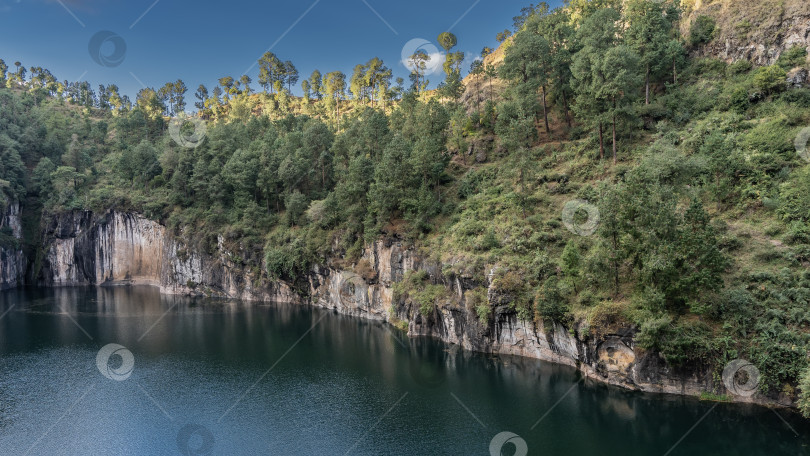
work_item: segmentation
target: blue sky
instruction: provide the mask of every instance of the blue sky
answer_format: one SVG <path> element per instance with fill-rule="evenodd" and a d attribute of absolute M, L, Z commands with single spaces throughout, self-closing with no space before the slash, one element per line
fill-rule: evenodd
<path fill-rule="evenodd" d="M 52 71 L 59 80 L 88 80 L 94 85 L 115 83 L 132 98 L 143 85 L 156 87 L 181 77 L 189 89 L 188 100 L 200 82 L 212 88 L 219 77 L 229 75 L 237 78 L 246 72 L 256 82 L 258 70 L 253 64 L 269 48 L 283 60 L 292 60 L 304 78 L 317 68 L 323 73 L 338 70 L 350 74 L 354 66 L 378 55 L 399 76 L 407 78 L 408 70 L 399 62 L 403 47 L 412 39 L 421 38 L 435 43 L 438 34 L 449 29 L 458 36 L 458 50 L 477 55 L 484 46 L 495 47 L 495 33 L 511 27 L 512 19 L 527 2 L 510 0 L 316 0 L 245 2 L 219 2 L 201 0 L 0 0 L 0 56 L 10 66 L 17 59 L 26 67 L 42 66 Z M 99 31 L 109 31 L 120 36 L 127 45 L 123 62 L 115 67 L 106 67 L 95 62 L 88 51 L 88 43 Z M 434 86 L 442 77 L 436 74 L 429 78 Z M 111 53 L 114 45 L 108 42 L 102 52 Z"/>

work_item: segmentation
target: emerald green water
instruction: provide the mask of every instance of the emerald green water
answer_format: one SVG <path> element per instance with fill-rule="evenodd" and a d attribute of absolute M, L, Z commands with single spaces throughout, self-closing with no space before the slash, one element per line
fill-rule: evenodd
<path fill-rule="evenodd" d="M 810 423 L 789 411 L 737 404 L 716 404 L 683 397 L 634 393 L 582 379 L 573 368 L 523 358 L 475 354 L 429 339 L 410 339 L 388 326 L 317 309 L 280 304 L 265 305 L 160 296 L 154 287 L 6 290 L 0 297 L 0 455 L 35 455 L 460 455 L 521 454 L 523 441 L 529 455 L 810 455 Z M 98 351 L 112 342 L 126 348 L 98 362 Z M 493 439 L 503 431 L 518 435 L 512 439 L 490 451 Z M 129 352 L 134 363 L 131 372 L 125 362 Z"/>

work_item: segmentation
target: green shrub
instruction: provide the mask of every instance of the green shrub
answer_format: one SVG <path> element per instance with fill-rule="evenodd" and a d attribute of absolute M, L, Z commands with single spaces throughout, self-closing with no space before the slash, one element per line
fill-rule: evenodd
<path fill-rule="evenodd" d="M 285 206 L 287 210 L 287 223 L 289 227 L 300 223 L 302 217 L 308 208 L 309 203 L 305 195 L 296 189 L 285 197 Z"/>
<path fill-rule="evenodd" d="M 731 64 L 727 67 L 727 74 L 730 76 L 734 76 L 750 72 L 752 68 L 752 65 L 750 61 L 743 59 L 744 60 L 739 60 Z"/>
<path fill-rule="evenodd" d="M 641 322 L 639 331 L 636 335 L 635 339 L 641 348 L 648 350 L 659 350 L 662 342 L 667 334 L 670 332 L 670 327 L 673 318 L 666 314 L 661 315 L 650 316 Z"/>
<path fill-rule="evenodd" d="M 713 317 L 722 321 L 733 321 L 739 325 L 744 326 L 750 323 L 749 319 L 752 317 L 756 307 L 756 302 L 753 296 L 748 291 L 740 287 L 724 290 L 721 295 L 711 314 Z"/>
<path fill-rule="evenodd" d="M 780 186 L 780 205 L 778 212 L 786 222 L 794 221 L 803 223 L 805 226 L 810 220 L 810 166 L 807 166 L 795 172 L 791 179 Z"/>
<path fill-rule="evenodd" d="M 663 104 L 659 102 L 655 102 L 648 105 L 644 105 L 639 107 L 637 112 L 639 116 L 650 119 L 654 121 L 658 121 L 664 119 L 669 118 L 671 115 L 670 111 Z"/>
<path fill-rule="evenodd" d="M 465 199 L 470 197 L 481 191 L 484 188 L 493 180 L 496 174 L 496 170 L 489 168 L 485 168 L 481 170 L 472 170 L 466 173 L 459 181 L 457 193 L 460 198 Z"/>
<path fill-rule="evenodd" d="M 663 339 L 659 342 L 661 355 L 672 365 L 678 367 L 693 364 L 704 364 L 711 359 L 711 355 L 714 351 L 714 342 L 710 328 L 706 323 L 698 321 L 689 321 L 681 319 L 673 326 L 668 327 Z"/>
<path fill-rule="evenodd" d="M 787 73 L 783 68 L 777 65 L 770 65 L 772 66 L 761 67 L 756 70 L 754 77 L 754 85 L 768 95 L 781 92 L 786 88 Z"/>
<path fill-rule="evenodd" d="M 489 304 L 487 294 L 487 289 L 483 287 L 479 287 L 467 291 L 465 294 L 467 301 L 467 307 L 475 312 L 482 325 L 487 326 L 492 312 L 491 306 Z"/>
<path fill-rule="evenodd" d="M 797 156 L 793 142 L 795 136 L 794 129 L 788 125 L 785 118 L 779 117 L 758 124 L 746 134 L 740 145 L 749 151 L 746 157 L 748 164 L 754 169 L 760 172 L 764 172 L 771 176 L 775 176 Z"/>
<path fill-rule="evenodd" d="M 506 151 L 512 152 L 522 148 L 529 148 L 537 136 L 537 130 L 535 126 L 535 122 L 534 113 L 528 111 L 518 103 L 509 101 L 502 103 L 498 106 L 499 112 L 495 129 L 501 144 Z"/>
<path fill-rule="evenodd" d="M 788 243 L 795 244 L 799 243 L 810 244 L 810 227 L 806 223 L 798 222 L 794 222 L 789 225 L 789 228 L 785 238 Z"/>
<path fill-rule="evenodd" d="M 485 251 L 493 250 L 499 248 L 500 248 L 501 244 L 497 237 L 493 228 L 489 228 L 484 234 L 480 244 L 480 250 Z"/>
<path fill-rule="evenodd" d="M 562 252 L 560 259 L 560 268 L 565 278 L 570 281 L 576 291 L 578 287 L 583 261 L 579 251 L 579 245 L 573 240 L 569 240 Z"/>
<path fill-rule="evenodd" d="M 710 42 L 713 39 L 716 26 L 716 22 L 712 17 L 702 15 L 697 17 L 697 18 L 690 28 L 690 43 L 692 46 L 696 46 Z"/>
<path fill-rule="evenodd" d="M 500 268 L 492 282 L 492 289 L 502 296 L 503 301 L 508 300 L 511 308 L 515 310 L 521 320 L 531 321 L 533 317 L 533 309 L 530 289 L 523 271 L 519 271 Z"/>
<path fill-rule="evenodd" d="M 797 332 L 792 331 L 781 322 L 784 317 L 783 312 L 771 308 L 773 319 L 766 315 L 757 320 L 756 330 L 760 335 L 752 341 L 752 355 L 751 360 L 758 368 L 760 372 L 760 390 L 767 392 L 779 392 L 785 385 L 796 381 L 803 369 L 807 368 L 807 346 L 801 340 Z M 780 316 L 776 317 L 777 312 Z"/>
<path fill-rule="evenodd" d="M 803 66 L 807 63 L 807 51 L 805 47 L 800 45 L 795 45 L 795 46 L 783 52 L 777 61 L 777 65 L 786 70 L 789 70 L 796 67 Z"/>
<path fill-rule="evenodd" d="M 437 302 L 444 294 L 446 290 L 444 286 L 431 284 L 425 286 L 420 290 L 416 290 L 412 295 L 413 300 L 419 305 L 420 313 L 426 317 L 432 314 L 436 306 Z"/>
<path fill-rule="evenodd" d="M 793 88 L 782 93 L 780 100 L 784 102 L 800 108 L 810 108 L 810 89 L 804 88 Z"/>
<path fill-rule="evenodd" d="M 19 247 L 19 240 L 13 236 L 12 228 L 8 227 L 0 228 L 0 247 L 8 249 L 15 249 Z"/>
<path fill-rule="evenodd" d="M 729 101 L 729 107 L 740 113 L 747 111 L 750 106 L 749 92 L 746 88 L 742 87 L 738 87 L 730 94 Z"/>
<path fill-rule="evenodd" d="M 721 78 L 726 74 L 728 66 L 726 62 L 717 58 L 707 57 L 699 58 L 693 61 L 691 67 L 691 72 L 698 77 L 707 78 Z M 706 87 L 699 84 L 692 87 L 688 87 L 689 90 L 696 90 L 698 93 L 705 92 Z"/>
<path fill-rule="evenodd" d="M 309 252 L 306 247 L 306 243 L 303 239 L 286 235 L 272 237 L 265 248 L 265 267 L 270 277 L 292 280 L 302 278 L 309 268 L 311 258 Z"/>
<path fill-rule="evenodd" d="M 420 313 L 426 317 L 430 316 L 433 312 L 439 299 L 445 296 L 447 290 L 443 285 L 430 283 L 428 273 L 424 270 L 408 271 L 401 282 L 395 283 L 393 287 L 393 298 L 396 301 L 402 298 L 409 299 L 414 303 L 418 305 Z"/>
<path fill-rule="evenodd" d="M 799 395 L 798 406 L 803 416 L 810 418 L 810 367 L 804 369 L 799 380 L 798 386 L 800 391 Z"/>
<path fill-rule="evenodd" d="M 543 283 L 538 292 L 536 298 L 536 305 L 539 315 L 545 319 L 552 320 L 560 323 L 564 323 L 570 319 L 570 307 L 561 289 L 559 281 L 554 274 Z"/>

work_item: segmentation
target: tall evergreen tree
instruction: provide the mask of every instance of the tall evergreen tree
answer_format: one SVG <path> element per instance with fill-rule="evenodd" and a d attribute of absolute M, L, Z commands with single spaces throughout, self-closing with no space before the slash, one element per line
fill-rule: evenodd
<path fill-rule="evenodd" d="M 410 79 L 412 83 L 412 88 L 417 94 L 420 93 L 426 89 L 429 82 L 426 78 L 427 63 L 430 61 L 431 57 L 423 50 L 419 49 L 414 54 L 410 56 L 408 61 L 410 70 L 411 70 Z"/>
<path fill-rule="evenodd" d="M 346 77 L 344 73 L 338 71 L 327 73 L 323 80 L 324 93 L 329 103 L 330 107 L 335 110 L 335 118 L 338 130 L 340 130 L 340 104 L 345 95 L 346 85 Z"/>
<path fill-rule="evenodd" d="M 298 83 L 299 77 L 299 73 L 293 62 L 288 60 L 284 62 L 284 74 L 288 92 L 292 92 L 292 86 Z"/>
<path fill-rule="evenodd" d="M 277 86 L 280 79 L 284 71 L 284 64 L 276 55 L 271 52 L 266 52 L 259 60 L 259 83 L 267 92 L 268 90 L 271 94 Z"/>
<path fill-rule="evenodd" d="M 319 101 L 322 97 L 322 76 L 320 71 L 316 69 L 312 73 L 309 79 L 310 88 L 312 92 L 312 96 Z"/>
<path fill-rule="evenodd" d="M 542 103 L 546 133 L 550 132 L 547 109 L 546 96 L 552 70 L 551 66 L 550 47 L 548 40 L 533 31 L 525 30 L 516 35 L 512 44 L 507 50 L 501 69 L 501 74 L 507 79 L 514 80 L 520 85 L 520 89 L 526 93 L 534 96 L 538 89 L 542 89 Z"/>
<path fill-rule="evenodd" d="M 680 15 L 679 9 L 675 6 L 660 1 L 648 0 L 631 0 L 626 3 L 625 11 L 626 21 L 629 25 L 625 33 L 625 42 L 640 56 L 640 62 L 644 70 L 645 104 L 650 104 L 650 88 L 651 80 L 657 80 L 663 73 L 667 73 L 671 67 L 669 63 L 672 59 L 667 57 L 674 51 L 670 49 L 674 26 Z"/>
<path fill-rule="evenodd" d="M 209 98 L 209 94 L 208 90 L 204 84 L 200 84 L 196 92 L 195 93 L 195 97 L 198 101 L 194 104 L 197 109 L 201 112 L 206 108 L 205 103 L 208 98 Z"/>
<path fill-rule="evenodd" d="M 172 93 L 174 105 L 174 110 L 173 115 L 184 111 L 186 106 L 185 95 L 188 90 L 184 82 L 180 79 L 174 82 L 172 89 Z"/>
<path fill-rule="evenodd" d="M 612 8 L 605 8 L 596 11 L 583 22 L 577 32 L 577 39 L 582 47 L 574 56 L 572 64 L 573 87 L 576 97 L 575 111 L 585 124 L 597 129 L 599 137 L 600 153 L 600 159 L 604 157 L 604 127 L 607 122 L 606 113 L 610 110 L 609 101 L 605 97 L 601 87 L 605 82 L 606 76 L 603 72 L 603 62 L 605 54 L 619 43 L 620 29 L 618 23 L 621 17 L 618 11 Z"/>

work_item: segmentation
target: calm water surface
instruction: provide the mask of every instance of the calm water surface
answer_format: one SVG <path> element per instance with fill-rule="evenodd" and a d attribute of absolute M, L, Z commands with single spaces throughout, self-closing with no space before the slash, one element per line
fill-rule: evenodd
<path fill-rule="evenodd" d="M 691 398 L 633 393 L 581 379 L 574 369 L 534 360 L 473 354 L 430 339 L 410 339 L 387 326 L 325 311 L 280 304 L 266 305 L 160 296 L 156 289 L 136 287 L 6 291 L 0 294 L 0 396 L 0 455 L 489 455 L 494 436 L 507 431 L 517 435 L 491 454 L 521 454 L 522 438 L 529 455 L 810 455 L 810 423 L 790 412 L 745 405 L 704 403 Z M 126 348 L 112 347 L 98 360 L 99 351 L 112 342 Z"/>

